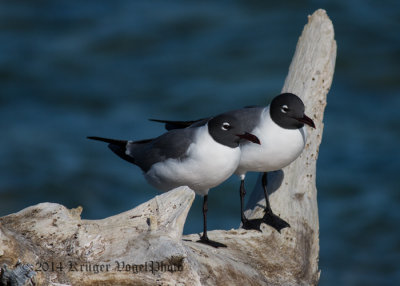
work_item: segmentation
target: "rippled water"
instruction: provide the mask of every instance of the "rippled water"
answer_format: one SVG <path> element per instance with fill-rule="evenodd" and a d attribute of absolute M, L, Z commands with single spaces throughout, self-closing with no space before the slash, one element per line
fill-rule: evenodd
<path fill-rule="evenodd" d="M 334 82 L 328 98 L 323 142 L 320 150 L 317 179 L 320 220 L 321 251 L 320 255 L 321 285 L 393 285 L 400 282 L 400 231 L 398 227 L 400 220 L 400 153 L 397 147 L 400 141 L 400 87 L 400 1 L 287 1 L 283 3 L 265 3 L 261 1 L 150 1 L 90 1 L 85 3 L 66 1 L 26 1 L 1 1 L 0 4 L 0 173 L 0 216 L 43 201 L 57 202 L 70 207 L 83 205 L 83 218 L 101 218 L 121 212 L 153 197 L 158 192 L 147 185 L 138 169 L 117 158 L 103 146 L 86 140 L 86 135 L 100 135 L 119 138 L 139 139 L 161 134 L 162 126 L 149 122 L 146 118 L 195 118 L 247 105 L 267 103 L 282 87 L 298 38 L 309 15 L 318 8 L 326 9 L 334 24 L 338 46 L 338 55 Z M 232 178 L 210 194 L 209 229 L 229 229 L 239 225 L 238 179 Z M 202 231 L 201 202 L 199 198 L 190 212 L 185 233 Z M 255 180 L 254 174 L 248 181 L 250 189 Z"/>

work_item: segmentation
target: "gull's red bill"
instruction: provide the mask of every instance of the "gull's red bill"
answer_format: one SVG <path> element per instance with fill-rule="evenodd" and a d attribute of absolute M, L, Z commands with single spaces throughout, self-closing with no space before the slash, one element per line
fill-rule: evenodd
<path fill-rule="evenodd" d="M 314 128 L 316 128 L 314 123 L 313 120 L 304 114 L 305 115 L 301 118 L 297 118 L 297 120 Z"/>
<path fill-rule="evenodd" d="M 261 144 L 261 143 L 258 137 L 250 133 L 246 132 L 243 134 L 237 134 L 237 136 L 243 139 L 250 141 L 254 143 L 262 145 Z"/>

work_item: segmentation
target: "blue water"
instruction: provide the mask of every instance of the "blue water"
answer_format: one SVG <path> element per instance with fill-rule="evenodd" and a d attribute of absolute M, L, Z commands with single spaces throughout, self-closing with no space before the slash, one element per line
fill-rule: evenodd
<path fill-rule="evenodd" d="M 82 204 L 84 218 L 103 218 L 126 210 L 155 196 L 158 192 L 147 185 L 139 169 L 117 158 L 103 144 L 86 141 L 87 134 L 132 139 L 152 137 L 162 132 L 162 126 L 149 122 L 146 118 L 166 118 L 177 119 L 196 118 L 248 105 L 265 104 L 281 90 L 297 41 L 309 14 L 319 8 L 326 9 L 335 26 L 338 54 L 334 82 L 328 97 L 323 142 L 320 150 L 317 179 L 320 220 L 320 251 L 321 285 L 394 285 L 400 283 L 400 177 L 400 152 L 398 148 L 400 140 L 400 1 L 278 1 L 177 1 L 44 1 L 0 1 L 0 215 L 6 215 L 33 204 L 46 201 L 61 203 L 71 208 Z M 230 229 L 239 225 L 238 179 L 232 178 L 210 193 L 209 229 Z M 190 212 L 185 233 L 201 232 L 201 200 L 197 199 Z M 249 188 L 253 186 L 256 176 L 248 179 Z"/>

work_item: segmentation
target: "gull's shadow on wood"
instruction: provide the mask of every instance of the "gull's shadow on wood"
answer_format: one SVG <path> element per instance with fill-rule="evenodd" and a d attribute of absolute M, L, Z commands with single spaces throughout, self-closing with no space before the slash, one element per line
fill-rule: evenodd
<path fill-rule="evenodd" d="M 262 207 L 260 208 L 265 208 L 265 204 L 261 204 L 258 202 L 265 202 L 265 198 L 263 190 L 261 181 L 262 175 L 262 173 L 260 173 L 256 182 L 256 184 L 250 196 L 250 198 L 247 204 L 245 209 L 247 210 L 249 209 L 253 209 L 257 206 Z M 281 169 L 276 171 L 270 172 L 267 173 L 268 182 L 267 187 L 267 191 L 270 196 L 272 194 L 279 189 L 283 181 L 284 177 L 284 173 Z"/>
<path fill-rule="evenodd" d="M 200 239 L 195 241 L 188 239 L 181 239 L 184 241 L 188 241 L 193 242 L 200 243 L 211 246 L 211 247 L 218 248 L 223 247 L 221 248 L 225 248 L 228 246 L 224 244 L 219 242 L 208 239 L 204 240 L 205 239 L 201 239 L 201 234 L 198 234 Z"/>
<path fill-rule="evenodd" d="M 196 241 L 197 243 L 201 243 L 207 245 L 208 245 L 215 248 L 221 248 L 219 247 L 225 248 L 228 246 L 226 245 L 216 241 L 210 240 L 201 240 L 201 239 Z"/>
<path fill-rule="evenodd" d="M 264 223 L 272 227 L 278 231 L 280 233 L 283 228 L 290 227 L 290 224 L 289 224 L 278 216 L 272 213 L 273 214 L 267 213 L 265 213 L 263 217 L 264 218 L 256 219 L 251 219 L 247 220 L 246 224 L 242 225 L 242 228 L 247 229 L 253 229 L 257 230 L 261 232 L 261 224 Z"/>
<path fill-rule="evenodd" d="M 279 232 L 283 229 L 290 226 L 286 221 L 282 219 L 277 215 L 274 214 L 271 209 L 265 207 L 265 198 L 264 191 L 262 185 L 262 174 L 260 174 L 257 181 L 254 189 L 252 193 L 246 209 L 253 209 L 258 206 L 265 209 L 264 216 L 258 219 L 250 219 L 245 222 L 242 226 L 242 228 L 247 229 L 253 229 L 261 231 L 261 224 L 264 223 L 274 228 Z M 267 173 L 267 191 L 269 196 L 273 193 L 280 188 L 284 178 L 284 173 L 282 170 Z M 260 203 L 264 201 L 264 204 Z"/>

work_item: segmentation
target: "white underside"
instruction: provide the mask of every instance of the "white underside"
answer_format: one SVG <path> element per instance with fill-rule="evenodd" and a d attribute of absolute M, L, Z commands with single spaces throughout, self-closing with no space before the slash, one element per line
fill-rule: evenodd
<path fill-rule="evenodd" d="M 259 172 L 266 172 L 278 170 L 288 165 L 296 159 L 301 154 L 306 142 L 306 132 L 305 127 L 298 129 L 285 129 L 277 125 L 271 118 L 269 114 L 269 108 L 266 108 L 262 114 L 261 124 L 256 128 L 250 132 L 259 138 L 261 142 L 261 145 L 255 144 L 243 144 L 241 147 L 241 157 L 239 165 L 235 173 L 243 178 L 245 173 L 250 171 Z"/>
<path fill-rule="evenodd" d="M 206 125 L 199 128 L 195 136 L 194 142 L 189 147 L 185 158 L 181 160 L 177 159 L 168 159 L 165 161 L 154 164 L 150 170 L 144 174 L 147 181 L 156 188 L 163 191 L 167 191 L 180 186 L 187 186 L 194 190 L 198 195 L 207 195 L 210 188 L 217 186 L 231 176 L 238 166 L 240 158 L 240 151 L 239 147 L 233 148 L 217 143 L 208 133 L 208 126 Z"/>

